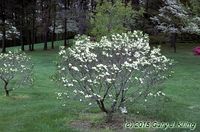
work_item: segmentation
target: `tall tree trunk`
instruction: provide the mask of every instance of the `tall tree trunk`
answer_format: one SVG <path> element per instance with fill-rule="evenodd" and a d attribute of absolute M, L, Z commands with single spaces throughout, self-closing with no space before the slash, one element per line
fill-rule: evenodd
<path fill-rule="evenodd" d="M 146 0 L 145 7 L 145 11 L 143 19 L 142 28 L 144 29 L 142 29 L 144 32 L 145 33 L 147 29 L 146 28 L 149 17 L 148 11 L 149 9 L 149 0 Z"/>
<path fill-rule="evenodd" d="M 171 39 L 170 37 L 171 41 L 171 46 L 174 50 L 174 53 L 176 53 L 176 43 L 177 37 L 177 33 L 171 33 Z"/>
<path fill-rule="evenodd" d="M 2 39 L 2 53 L 5 53 L 6 51 L 6 35 L 5 22 L 4 17 L 2 23 L 2 29 L 3 27 L 2 31 L 3 33 L 2 36 L 3 34 Z"/>
<path fill-rule="evenodd" d="M 45 36 L 44 46 L 44 50 L 47 50 L 48 46 L 49 31 L 50 22 L 51 16 L 50 17 L 51 9 L 51 4 L 47 3 L 46 2 L 47 6 L 46 4 L 47 7 L 45 13 L 46 18 L 44 18 L 45 20 L 45 34 L 44 38 Z"/>
<path fill-rule="evenodd" d="M 64 5 L 65 14 L 64 19 L 64 47 L 67 47 L 67 20 L 66 16 L 67 10 L 67 1 L 65 0 Z"/>
<path fill-rule="evenodd" d="M 148 15 L 149 5 L 149 0 L 146 0 L 145 6 L 145 10 Z"/>
<path fill-rule="evenodd" d="M 25 50 L 24 45 L 24 20 L 25 22 L 24 18 L 25 20 L 24 11 L 24 0 L 21 0 L 21 21 L 20 32 L 20 36 L 21 50 L 24 51 Z"/>
<path fill-rule="evenodd" d="M 67 47 L 67 19 L 65 17 L 64 24 L 64 47 Z"/>
<path fill-rule="evenodd" d="M 17 15 L 18 15 L 16 10 L 14 9 L 12 9 L 12 20 L 15 27 L 18 25 L 17 20 Z M 9 46 L 13 46 L 12 47 L 16 45 L 16 36 L 14 35 L 11 36 L 12 40 L 12 44 Z"/>
<path fill-rule="evenodd" d="M 31 50 L 34 51 L 35 49 L 34 50 L 34 45 L 36 42 L 36 33 L 35 29 L 32 29 L 32 41 Z M 35 24 L 34 23 L 34 25 L 35 25 Z M 34 27 L 34 26 L 33 25 L 33 27 Z"/>
<path fill-rule="evenodd" d="M 53 25 L 52 37 L 51 48 L 54 49 L 54 44 L 55 38 L 56 32 L 55 34 L 56 22 L 56 1 L 54 0 L 52 5 L 53 7 L 53 22 L 52 27 Z"/>
<path fill-rule="evenodd" d="M 87 24 L 86 20 L 87 22 L 86 14 L 88 9 L 86 1 L 81 1 L 83 2 L 79 2 L 78 5 L 78 12 L 80 12 L 78 16 L 79 26 L 79 34 L 84 34 L 86 32 L 87 28 Z"/>
<path fill-rule="evenodd" d="M 24 45 L 23 30 L 24 29 L 20 29 L 20 37 L 21 49 L 23 52 L 25 50 Z"/>
<path fill-rule="evenodd" d="M 31 30 L 28 30 L 28 39 L 29 47 L 29 51 L 32 51 L 32 35 Z"/>
<path fill-rule="evenodd" d="M 2 15 L 1 13 L 2 17 L 2 36 L 3 34 L 2 39 L 2 53 L 5 53 L 6 51 L 6 28 L 5 25 L 6 27 L 5 20 L 6 22 L 5 9 L 6 6 L 5 5 L 5 0 L 2 0 Z"/>
<path fill-rule="evenodd" d="M 55 23 L 55 19 L 54 18 L 53 25 L 52 38 L 51 48 L 54 49 L 54 44 L 56 32 L 55 34 L 55 25 L 56 27 Z"/>
<path fill-rule="evenodd" d="M 33 1 L 34 3 L 33 2 L 34 6 L 32 10 L 33 15 L 32 22 L 32 41 L 31 50 L 34 51 L 34 45 L 36 42 L 36 33 L 35 26 L 36 14 L 36 10 L 35 12 L 36 8 L 36 0 Z"/>
<path fill-rule="evenodd" d="M 47 48 L 48 42 L 48 31 L 46 30 L 48 30 L 46 26 L 45 28 L 44 41 L 44 50 L 47 50 L 48 46 Z"/>
<path fill-rule="evenodd" d="M 43 3 L 46 1 L 42 0 L 40 2 L 40 3 L 42 15 L 42 20 L 44 25 L 44 29 L 42 35 L 42 39 L 44 43 L 44 48 L 42 49 L 47 50 L 47 46 L 48 40 L 47 38 L 48 34 L 48 29 L 47 25 L 48 19 L 47 21 L 48 17 L 47 18 L 48 14 L 47 16 L 48 10 L 47 12 L 48 8 L 46 7 L 47 8 L 43 7 L 48 5 L 44 5 L 48 3 Z"/>
<path fill-rule="evenodd" d="M 47 30 L 49 29 L 46 29 L 44 37 L 44 50 L 47 50 L 48 40 L 48 31 Z"/>

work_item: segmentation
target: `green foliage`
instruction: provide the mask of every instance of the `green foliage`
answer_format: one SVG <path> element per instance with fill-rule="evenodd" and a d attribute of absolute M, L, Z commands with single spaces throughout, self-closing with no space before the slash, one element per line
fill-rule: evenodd
<path fill-rule="evenodd" d="M 195 15 L 200 16 L 200 1 L 198 0 L 192 0 L 190 1 L 193 13 L 195 13 Z"/>
<path fill-rule="evenodd" d="M 97 38 L 98 41 L 102 36 L 104 36 L 109 35 L 115 33 L 120 33 L 132 30 L 136 25 L 136 19 L 139 19 L 142 15 L 144 12 L 143 8 L 138 11 L 132 9 L 131 4 L 129 3 L 126 5 L 120 1 L 117 0 L 113 5 L 111 2 L 105 2 L 101 4 L 100 3 L 97 5 L 95 13 L 91 14 L 91 18 L 90 22 L 91 24 L 91 28 L 90 35 L 91 35 Z"/>

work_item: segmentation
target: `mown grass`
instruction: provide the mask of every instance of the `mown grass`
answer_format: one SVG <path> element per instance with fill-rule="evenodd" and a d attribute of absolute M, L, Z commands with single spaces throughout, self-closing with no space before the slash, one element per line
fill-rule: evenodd
<path fill-rule="evenodd" d="M 62 107 L 60 103 L 56 98 L 56 91 L 58 91 L 59 87 L 56 83 L 51 81 L 50 76 L 55 72 L 55 63 L 58 51 L 58 46 L 53 50 L 43 51 L 41 45 L 37 45 L 35 52 L 26 52 L 32 57 L 34 65 L 34 73 L 35 81 L 34 86 L 17 89 L 11 93 L 11 97 L 5 97 L 2 88 L 2 83 L 0 83 L 0 132 L 68 132 L 79 131 L 70 125 L 70 122 L 77 120 L 92 119 L 90 120 L 98 122 L 101 117 L 97 116 L 85 116 L 79 114 L 85 107 L 80 102 L 73 100 L 67 100 L 67 107 Z M 175 73 L 171 79 L 165 82 L 164 86 L 166 95 L 169 99 L 156 112 L 149 109 L 143 109 L 130 104 L 128 108 L 130 115 L 137 116 L 137 119 L 143 116 L 156 120 L 163 121 L 185 121 L 198 123 L 197 124 L 196 132 L 200 132 L 200 80 L 200 57 L 194 56 L 191 49 L 195 46 L 191 44 L 178 44 L 178 53 L 174 53 L 166 46 L 162 47 L 164 54 L 176 61 L 175 69 Z M 169 129 L 166 131 L 172 131 L 176 132 L 189 131 L 188 129 Z M 145 129 L 138 129 L 137 131 L 149 131 Z M 63 42 L 57 42 L 57 45 L 61 45 Z M 94 114 L 99 110 L 93 110 Z M 101 131 L 112 131 L 106 129 Z M 162 131 L 161 129 L 157 129 L 158 132 Z"/>

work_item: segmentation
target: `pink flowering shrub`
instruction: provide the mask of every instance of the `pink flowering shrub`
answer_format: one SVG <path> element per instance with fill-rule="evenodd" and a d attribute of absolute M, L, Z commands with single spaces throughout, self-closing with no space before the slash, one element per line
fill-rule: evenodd
<path fill-rule="evenodd" d="M 119 111 L 122 113 L 127 113 L 126 102 L 129 101 L 134 101 L 138 96 L 145 95 L 145 97 L 159 93 L 164 94 L 160 91 L 156 90 L 155 86 L 159 83 L 164 81 L 170 73 L 171 60 L 162 55 L 159 48 L 150 49 L 148 35 L 143 35 L 143 33 L 139 31 L 134 31 L 133 33 L 131 32 L 119 34 L 115 34 L 108 38 L 103 36 L 100 42 L 91 42 L 89 37 L 82 37 L 78 38 L 74 46 L 70 48 L 66 49 L 62 48 L 59 53 L 60 59 L 58 63 L 58 80 L 66 87 L 63 92 L 58 92 L 58 99 L 64 99 L 74 97 L 78 97 L 81 102 L 86 102 L 90 105 L 97 104 L 101 111 L 106 113 L 111 120 L 113 113 Z"/>
<path fill-rule="evenodd" d="M 200 55 L 200 46 L 196 47 L 193 49 L 194 56 L 195 55 Z"/>

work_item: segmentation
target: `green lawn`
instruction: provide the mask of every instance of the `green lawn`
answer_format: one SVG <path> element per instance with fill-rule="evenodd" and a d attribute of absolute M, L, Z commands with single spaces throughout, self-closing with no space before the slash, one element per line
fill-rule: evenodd
<path fill-rule="evenodd" d="M 57 97 L 56 92 L 60 88 L 55 83 L 51 81 L 49 77 L 54 73 L 55 69 L 55 63 L 58 51 L 58 47 L 54 50 L 43 51 L 40 45 L 36 46 L 36 51 L 32 52 L 27 52 L 32 58 L 35 66 L 34 69 L 35 82 L 33 87 L 30 87 L 18 89 L 12 92 L 10 97 L 5 97 L 3 91 L 1 82 L 0 85 L 0 132 L 65 132 L 78 131 L 70 126 L 70 122 L 75 120 L 79 120 L 84 118 L 78 113 L 82 112 L 85 107 L 77 101 L 69 100 L 66 107 L 62 107 L 60 103 L 56 98 Z M 175 73 L 170 80 L 166 81 L 164 85 L 166 94 L 170 98 L 163 106 L 160 110 L 156 112 L 152 112 L 147 110 L 139 109 L 132 105 L 129 108 L 130 115 L 144 116 L 148 118 L 155 119 L 162 121 L 183 121 L 196 122 L 197 124 L 196 132 L 200 131 L 200 69 L 200 57 L 194 56 L 191 51 L 194 45 L 188 44 L 178 44 L 178 51 L 175 55 L 168 47 L 163 47 L 164 54 L 176 61 L 175 69 Z M 190 130 L 185 129 L 172 129 L 166 131 L 182 132 L 182 131 L 186 132 Z M 88 117 L 95 121 L 95 117 Z M 136 115 L 136 111 L 140 111 L 140 113 Z M 136 130 L 139 131 L 149 131 L 147 130 Z M 156 130 L 159 132 L 162 130 Z"/>

